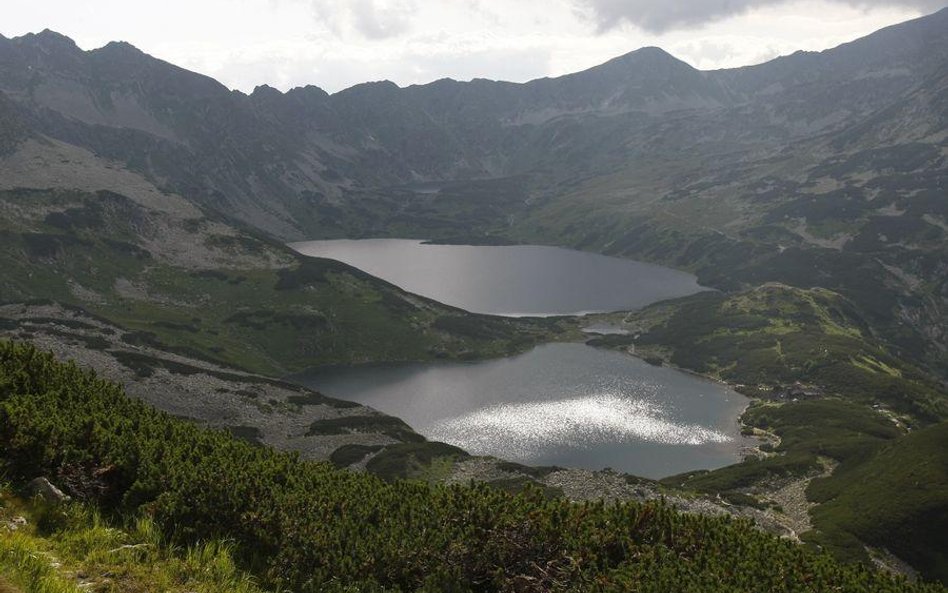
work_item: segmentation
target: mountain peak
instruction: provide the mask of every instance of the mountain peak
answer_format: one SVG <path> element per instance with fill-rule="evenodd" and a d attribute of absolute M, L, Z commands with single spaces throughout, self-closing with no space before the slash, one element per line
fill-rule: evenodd
<path fill-rule="evenodd" d="M 292 88 L 288 91 L 285 96 L 299 98 L 305 100 L 315 98 L 322 100 L 330 96 L 326 91 L 319 87 L 314 85 L 304 85 L 306 86 Z"/>
<path fill-rule="evenodd" d="M 382 80 L 380 81 L 373 81 L 357 84 L 342 91 L 336 94 L 350 94 L 354 93 L 369 94 L 377 96 L 382 95 L 390 95 L 400 90 L 400 87 L 395 83 L 389 80 Z"/>
<path fill-rule="evenodd" d="M 111 41 L 101 48 L 99 50 L 109 52 L 144 55 L 144 52 L 143 52 L 133 45 L 125 41 Z"/>
<path fill-rule="evenodd" d="M 38 33 L 29 33 L 17 39 L 32 43 L 45 48 L 73 51 L 81 51 L 72 39 L 64 35 L 47 28 Z"/>
<path fill-rule="evenodd" d="M 111 41 L 104 46 L 91 51 L 91 55 L 114 61 L 127 62 L 136 62 L 144 58 L 151 57 L 130 43 L 123 41 Z"/>
<path fill-rule="evenodd" d="M 68 37 L 49 28 L 46 28 L 34 35 L 37 39 L 47 39 L 62 40 L 66 41 L 70 43 L 74 43 L 71 38 Z"/>
<path fill-rule="evenodd" d="M 627 53 L 606 62 L 602 66 L 607 67 L 624 66 L 635 66 L 639 67 L 643 66 L 666 67 L 685 66 L 690 69 L 694 69 L 685 62 L 677 58 L 660 47 L 652 46 L 647 46 Z"/>
<path fill-rule="evenodd" d="M 266 84 L 263 84 L 256 86 L 250 96 L 255 98 L 272 97 L 278 97 L 283 95 L 283 93 L 277 89 Z"/>
<path fill-rule="evenodd" d="M 636 56 L 650 58 L 659 58 L 677 60 L 672 55 L 662 48 L 657 46 L 645 46 L 627 53 L 626 56 Z"/>

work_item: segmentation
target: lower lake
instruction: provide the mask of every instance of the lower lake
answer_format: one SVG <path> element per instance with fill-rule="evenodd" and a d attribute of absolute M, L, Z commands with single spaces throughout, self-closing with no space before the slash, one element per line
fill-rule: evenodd
<path fill-rule="evenodd" d="M 363 366 L 322 369 L 296 376 L 293 380 L 334 397 L 360 402 L 402 419 L 427 438 L 456 445 L 473 454 L 493 456 L 530 465 L 552 465 L 598 469 L 609 468 L 655 479 L 695 469 L 712 469 L 739 461 L 743 442 L 737 419 L 749 400 L 722 385 L 669 368 L 652 366 L 632 356 L 579 344 L 546 344 L 521 355 L 503 359 L 474 362 L 445 362 Z"/>

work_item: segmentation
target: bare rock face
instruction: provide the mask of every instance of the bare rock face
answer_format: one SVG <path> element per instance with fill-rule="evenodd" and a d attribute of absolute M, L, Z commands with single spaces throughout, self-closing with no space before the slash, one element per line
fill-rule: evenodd
<path fill-rule="evenodd" d="M 43 499 L 48 503 L 57 504 L 69 501 L 70 497 L 65 494 L 45 477 L 38 477 L 29 482 L 24 489 L 24 495 L 31 497 L 39 497 Z"/>

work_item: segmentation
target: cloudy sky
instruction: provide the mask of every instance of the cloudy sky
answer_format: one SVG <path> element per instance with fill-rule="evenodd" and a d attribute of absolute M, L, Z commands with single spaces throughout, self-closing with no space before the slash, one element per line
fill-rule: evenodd
<path fill-rule="evenodd" d="M 229 87 L 249 91 L 263 82 L 282 90 L 311 83 L 333 92 L 363 81 L 389 79 L 401 85 L 427 82 L 445 77 L 466 80 L 477 77 L 517 81 L 559 75 L 587 68 L 642 46 L 658 45 L 701 70 L 757 63 L 801 49 L 818 51 L 865 35 L 880 28 L 932 12 L 948 4 L 948 0 L 170 0 L 142 3 L 126 0 L 5 0 L 0 32 L 8 37 L 49 28 L 70 36 L 84 49 L 98 48 L 111 40 L 124 40 L 157 57 L 216 78 Z"/>

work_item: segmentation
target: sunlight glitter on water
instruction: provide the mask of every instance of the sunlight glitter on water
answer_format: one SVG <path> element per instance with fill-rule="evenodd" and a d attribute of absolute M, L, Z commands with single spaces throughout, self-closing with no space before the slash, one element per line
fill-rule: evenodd
<path fill-rule="evenodd" d="M 699 445 L 730 442 L 732 438 L 721 432 L 698 425 L 673 422 L 661 407 L 647 400 L 623 398 L 614 394 L 606 393 L 553 401 L 499 404 L 439 422 L 429 430 L 430 438 L 459 446 L 474 454 L 508 456 L 515 451 L 517 457 L 528 459 L 556 446 L 581 447 L 604 442 L 642 441 L 672 445 Z"/>

